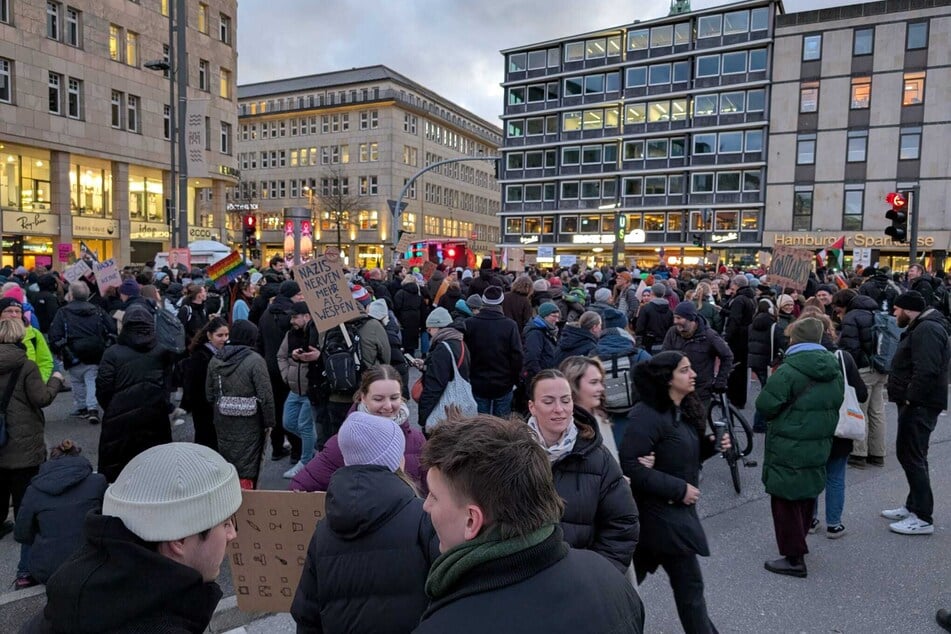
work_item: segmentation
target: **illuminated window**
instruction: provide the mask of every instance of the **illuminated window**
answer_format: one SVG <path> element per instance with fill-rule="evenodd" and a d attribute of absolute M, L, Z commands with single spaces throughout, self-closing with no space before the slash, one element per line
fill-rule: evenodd
<path fill-rule="evenodd" d="M 819 86 L 819 82 L 802 82 L 800 89 L 800 113 L 807 113 L 816 112 L 818 108 Z"/>
<path fill-rule="evenodd" d="M 231 99 L 231 71 L 222 68 L 220 71 L 219 93 L 220 97 L 227 99 Z"/>
<path fill-rule="evenodd" d="M 208 9 L 208 5 L 203 3 L 198 3 L 198 29 L 201 33 L 208 34 L 209 30 Z"/>
<path fill-rule="evenodd" d="M 870 104 L 871 76 L 860 77 L 852 78 L 851 83 L 851 88 L 850 109 L 868 109 Z"/>
<path fill-rule="evenodd" d="M 126 32 L 126 46 L 125 63 L 131 66 L 138 66 L 138 34 L 131 32 Z"/>
<path fill-rule="evenodd" d="M 109 30 L 109 48 L 110 58 L 114 61 L 121 61 L 121 56 L 122 52 L 120 44 L 121 32 L 121 28 L 115 25 L 110 25 Z"/>
<path fill-rule="evenodd" d="M 904 80 L 902 104 L 904 106 L 922 104 L 924 99 L 925 77 L 925 71 L 920 72 L 910 73 L 904 73 Z"/>

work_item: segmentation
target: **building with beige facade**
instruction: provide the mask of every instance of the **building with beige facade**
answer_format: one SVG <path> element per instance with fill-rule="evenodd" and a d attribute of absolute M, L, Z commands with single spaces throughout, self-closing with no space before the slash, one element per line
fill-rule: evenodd
<path fill-rule="evenodd" d="M 169 57 L 168 3 L 174 0 L 49 0 L 0 0 L 0 198 L 3 265 L 54 264 L 78 254 L 81 240 L 102 259 L 115 257 L 120 264 L 145 262 L 170 245 L 171 228 L 165 201 L 169 191 L 170 159 L 169 72 L 148 70 L 144 63 Z M 205 115 L 205 170 L 188 177 L 188 239 L 225 238 L 225 187 L 235 182 L 234 131 L 237 119 L 235 94 L 237 1 L 233 0 L 187 2 L 188 103 L 200 105 Z"/>
<path fill-rule="evenodd" d="M 776 16 L 769 126 L 764 246 L 784 245 L 818 249 L 845 235 L 847 255 L 857 248 L 865 261 L 878 262 L 902 269 L 907 265 L 908 245 L 894 243 L 885 234 L 886 193 L 920 188 L 918 252 L 932 265 L 942 268 L 951 242 L 951 166 L 948 149 L 951 145 L 951 64 L 951 0 L 903 1 L 858 4 Z"/>
<path fill-rule="evenodd" d="M 239 125 L 236 148 L 242 178 L 228 202 L 230 227 L 238 232 L 245 213 L 256 214 L 259 257 L 266 260 L 285 251 L 283 208 L 308 207 L 312 209 L 313 241 L 318 245 L 339 245 L 349 264 L 371 268 L 388 261 L 392 215 L 387 201 L 395 199 L 405 184 L 420 170 L 441 160 L 465 157 L 494 156 L 501 141 L 501 129 L 391 69 L 381 65 L 238 86 Z M 494 173 L 494 160 L 473 160 L 441 166 L 420 176 L 408 189 L 400 229 L 420 239 L 465 239 L 476 254 L 488 254 L 499 240 L 498 212 L 500 196 Z"/>

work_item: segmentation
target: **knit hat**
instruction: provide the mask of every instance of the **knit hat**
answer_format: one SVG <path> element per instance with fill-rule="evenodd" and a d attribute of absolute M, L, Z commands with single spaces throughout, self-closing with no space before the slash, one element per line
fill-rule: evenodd
<path fill-rule="evenodd" d="M 558 277 L 552 277 L 549 281 L 550 288 L 561 288 L 562 286 L 562 282 L 560 278 Z"/>
<path fill-rule="evenodd" d="M 604 323 L 604 328 L 619 328 L 624 329 L 627 325 L 627 319 L 622 311 L 613 308 L 609 308 L 604 311 L 604 315 L 603 319 Z"/>
<path fill-rule="evenodd" d="M 449 326 L 452 322 L 451 314 L 443 307 L 438 307 L 428 314 L 425 324 L 427 328 L 441 328 Z"/>
<path fill-rule="evenodd" d="M 824 326 L 821 320 L 811 317 L 805 317 L 796 320 L 790 326 L 790 340 L 794 343 L 820 343 L 824 332 Z"/>
<path fill-rule="evenodd" d="M 122 470 L 115 481 L 105 492 L 102 509 L 102 515 L 117 517 L 134 534 L 146 542 L 163 542 L 181 539 L 214 527 L 232 516 L 240 508 L 242 497 L 237 470 L 214 450 L 196 444 L 179 442 L 155 446 L 137 455 Z"/>
<path fill-rule="evenodd" d="M 560 313 L 560 310 L 557 305 L 552 302 L 544 302 L 539 306 L 538 311 L 538 315 L 543 319 L 555 313 Z"/>
<path fill-rule="evenodd" d="M 612 294 L 611 290 L 606 288 L 599 288 L 596 292 L 595 290 L 594 298 L 596 302 L 608 302 L 611 300 Z"/>
<path fill-rule="evenodd" d="M 658 298 L 662 298 L 666 296 L 667 292 L 667 286 L 659 281 L 652 286 L 651 290 L 653 295 Z"/>
<path fill-rule="evenodd" d="M 371 302 L 367 310 L 370 317 L 381 321 L 388 317 L 388 308 L 385 299 L 378 299 Z"/>
<path fill-rule="evenodd" d="M 786 304 L 794 304 L 795 302 L 791 296 L 787 294 L 783 294 L 779 296 L 777 302 L 777 306 L 780 308 Z"/>
<path fill-rule="evenodd" d="M 292 298 L 301 292 L 300 286 L 295 280 L 285 280 L 280 284 L 279 291 L 279 295 L 288 298 Z"/>
<path fill-rule="evenodd" d="M 538 279 L 533 282 L 533 288 L 534 292 L 543 292 L 548 290 L 550 286 L 546 279 Z"/>
<path fill-rule="evenodd" d="M 16 300 L 22 304 L 25 302 L 25 297 L 24 292 L 22 288 L 18 286 L 12 287 L 3 293 L 3 297 L 7 297 L 12 298 Z"/>
<path fill-rule="evenodd" d="M 455 302 L 454 306 L 455 310 L 464 315 L 470 317 L 474 315 L 471 309 L 467 303 L 464 299 L 460 298 Z"/>
<path fill-rule="evenodd" d="M 830 295 L 834 295 L 837 291 L 836 285 L 828 284 L 823 284 L 816 287 L 816 292 L 824 291 L 830 294 Z"/>
<path fill-rule="evenodd" d="M 372 297 L 368 291 L 363 287 L 357 284 L 353 286 L 351 290 L 353 299 L 357 301 L 365 308 L 371 303 Z"/>
<path fill-rule="evenodd" d="M 733 284 L 739 288 L 749 287 L 749 279 L 744 275 L 735 275 L 731 280 L 732 284 Z"/>
<path fill-rule="evenodd" d="M 674 311 L 674 315 L 693 321 L 697 319 L 698 313 L 696 306 L 693 301 L 685 301 L 678 303 Z"/>
<path fill-rule="evenodd" d="M 119 294 L 129 297 L 140 297 L 140 285 L 133 279 L 129 278 L 122 282 L 118 289 Z"/>
<path fill-rule="evenodd" d="M 348 416 L 341 427 L 337 436 L 340 450 L 346 466 L 359 465 L 376 465 L 385 467 L 394 472 L 399 468 L 405 451 L 405 436 L 401 428 L 391 419 L 356 411 Z"/>
<path fill-rule="evenodd" d="M 250 285 L 255 286 L 259 285 L 264 278 L 264 275 L 261 273 L 256 271 L 251 274 L 249 279 Z"/>
<path fill-rule="evenodd" d="M 11 297 L 3 297 L 0 301 L 0 313 L 8 307 L 14 306 L 20 308 L 22 311 L 22 304 L 15 299 Z"/>
<path fill-rule="evenodd" d="M 241 345 L 255 347 L 257 343 L 258 333 L 258 328 L 254 323 L 248 320 L 235 320 L 230 329 L 228 343 L 234 345 Z"/>
<path fill-rule="evenodd" d="M 918 312 L 922 312 L 926 309 L 926 304 L 923 296 L 917 291 L 912 290 L 900 295 L 894 302 L 894 306 L 906 310 Z"/>
<path fill-rule="evenodd" d="M 584 290 L 580 288 L 574 288 L 565 295 L 565 300 L 570 303 L 579 303 L 584 304 L 586 300 L 586 295 Z"/>
<path fill-rule="evenodd" d="M 504 293 L 501 287 L 497 286 L 488 286 L 482 296 L 483 303 L 486 305 L 500 305 L 504 298 Z"/>
<path fill-rule="evenodd" d="M 462 272 L 461 277 L 462 280 L 468 279 L 472 279 L 473 275 L 471 270 L 466 269 Z"/>
<path fill-rule="evenodd" d="M 291 315 L 302 315 L 310 313 L 309 308 L 306 302 L 300 301 L 302 302 L 296 302 L 292 305 L 291 310 Z"/>
<path fill-rule="evenodd" d="M 484 303 L 482 297 L 477 294 L 473 294 L 466 299 L 466 303 L 471 310 L 479 310 L 483 307 Z"/>
<path fill-rule="evenodd" d="M 629 283 L 632 282 L 632 276 L 630 272 L 626 271 L 623 271 L 617 275 L 618 280 L 625 281 Z"/>
<path fill-rule="evenodd" d="M 19 266 L 14 270 L 13 274 L 17 276 L 20 276 L 25 277 L 29 275 L 29 271 L 23 266 Z"/>

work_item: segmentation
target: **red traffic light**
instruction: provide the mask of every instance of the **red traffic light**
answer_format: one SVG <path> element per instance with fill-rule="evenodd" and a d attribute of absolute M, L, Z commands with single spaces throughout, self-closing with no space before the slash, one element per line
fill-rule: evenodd
<path fill-rule="evenodd" d="M 256 226 L 256 217 L 251 214 L 244 216 L 243 222 L 244 228 L 254 230 Z"/>
<path fill-rule="evenodd" d="M 904 208 L 907 204 L 907 200 L 902 194 L 894 192 L 886 194 L 885 201 L 892 206 L 892 208 L 897 210 Z"/>
<path fill-rule="evenodd" d="M 456 253 L 455 249 L 450 247 L 447 251 L 448 258 L 449 257 L 455 257 Z"/>

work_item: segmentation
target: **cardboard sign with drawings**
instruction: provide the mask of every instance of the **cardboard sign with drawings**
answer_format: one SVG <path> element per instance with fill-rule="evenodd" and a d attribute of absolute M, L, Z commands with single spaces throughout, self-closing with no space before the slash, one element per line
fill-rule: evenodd
<path fill-rule="evenodd" d="M 775 284 L 784 288 L 791 288 L 801 292 L 805 289 L 815 256 L 811 251 L 780 246 L 774 246 L 772 253 L 772 257 L 769 268 L 767 278 L 770 284 Z"/>
<path fill-rule="evenodd" d="M 228 546 L 228 558 L 239 609 L 246 612 L 289 612 L 304 567 L 308 547 L 316 525 L 324 516 L 325 494 L 284 491 L 246 490 L 242 492 L 243 502 L 236 515 L 237 536 Z"/>

